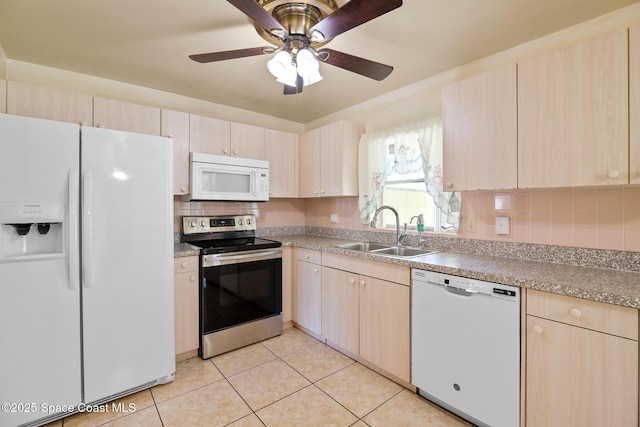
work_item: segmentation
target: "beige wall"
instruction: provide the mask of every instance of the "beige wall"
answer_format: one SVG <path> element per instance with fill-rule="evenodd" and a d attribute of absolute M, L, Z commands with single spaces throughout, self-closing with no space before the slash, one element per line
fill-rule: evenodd
<path fill-rule="evenodd" d="M 524 243 L 547 244 L 565 246 L 640 252 L 640 187 L 596 188 L 464 192 L 462 195 L 461 229 L 455 237 Z M 338 198 L 298 199 L 274 199 L 265 203 L 253 203 L 175 202 L 175 231 L 180 232 L 179 220 L 182 215 L 211 215 L 252 213 L 258 216 L 258 227 L 307 226 L 347 229 L 364 230 L 369 228 L 359 222 L 357 197 L 342 197 Z M 495 235 L 495 219 L 498 215 L 510 218 L 510 233 L 506 235 Z M 475 221 L 476 232 L 467 232 L 468 219 Z M 337 214 L 338 223 L 330 223 L 331 214 Z M 402 223 L 410 218 L 401 218 Z"/>

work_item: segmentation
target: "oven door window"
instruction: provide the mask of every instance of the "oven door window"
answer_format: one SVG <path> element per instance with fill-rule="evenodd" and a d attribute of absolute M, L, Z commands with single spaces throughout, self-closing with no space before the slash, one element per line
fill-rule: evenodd
<path fill-rule="evenodd" d="M 282 260 L 278 259 L 273 259 L 204 268 L 201 292 L 201 320 L 204 334 L 279 314 L 282 310 Z"/>

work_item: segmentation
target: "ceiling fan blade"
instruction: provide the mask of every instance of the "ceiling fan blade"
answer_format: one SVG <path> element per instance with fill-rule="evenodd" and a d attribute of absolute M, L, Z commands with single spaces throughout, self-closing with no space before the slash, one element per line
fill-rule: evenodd
<path fill-rule="evenodd" d="M 294 86 L 284 85 L 284 90 L 283 94 L 285 95 L 289 95 L 301 93 L 303 90 L 303 78 L 299 75 L 297 75 L 296 82 L 296 86 Z"/>
<path fill-rule="evenodd" d="M 364 76 L 379 81 L 384 79 L 393 71 L 393 67 L 355 56 L 341 52 L 325 48 L 319 50 L 318 53 L 326 52 L 330 55 L 323 61 L 327 63 Z"/>
<path fill-rule="evenodd" d="M 226 0 L 267 31 L 270 32 L 275 29 L 282 31 L 284 36 L 288 35 L 288 30 L 284 27 L 268 12 L 264 9 L 254 0 Z"/>
<path fill-rule="evenodd" d="M 257 47 L 253 48 L 250 48 L 226 51 L 199 54 L 189 55 L 189 58 L 200 63 L 206 63 L 226 60 L 260 55 L 264 54 L 273 53 L 274 49 L 273 47 Z"/>
<path fill-rule="evenodd" d="M 325 40 L 331 39 L 344 32 L 398 8 L 402 5 L 402 0 L 352 0 L 347 3 L 326 17 L 309 29 L 307 34 L 310 38 L 315 31 L 319 31 L 323 35 Z"/>

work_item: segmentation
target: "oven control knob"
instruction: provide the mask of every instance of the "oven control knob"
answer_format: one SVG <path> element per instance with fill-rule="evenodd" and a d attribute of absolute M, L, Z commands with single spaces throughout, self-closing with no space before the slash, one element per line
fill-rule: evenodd
<path fill-rule="evenodd" d="M 207 224 L 206 220 L 201 220 L 200 225 L 200 226 L 205 227 Z"/>
<path fill-rule="evenodd" d="M 248 217 L 245 221 L 246 224 L 249 225 L 251 224 L 251 219 L 249 218 Z"/>
<path fill-rule="evenodd" d="M 238 225 L 242 226 L 243 225 L 243 221 L 242 219 L 238 219 Z"/>
<path fill-rule="evenodd" d="M 189 225 L 192 227 L 196 227 L 197 225 L 197 221 L 191 220 L 193 221 L 190 221 Z"/>

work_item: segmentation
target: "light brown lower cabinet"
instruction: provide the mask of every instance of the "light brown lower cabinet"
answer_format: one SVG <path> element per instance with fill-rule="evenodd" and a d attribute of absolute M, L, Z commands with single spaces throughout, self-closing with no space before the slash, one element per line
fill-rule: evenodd
<path fill-rule="evenodd" d="M 321 326 L 321 264 L 320 266 L 321 253 L 318 251 L 296 248 L 294 252 L 294 294 L 293 298 L 294 302 L 294 321 L 306 331 L 317 338 L 321 338 L 322 331 Z"/>
<path fill-rule="evenodd" d="M 565 427 L 638 426 L 638 311 L 633 309 L 529 290 L 527 298 L 526 391 L 526 427 Z"/>
<path fill-rule="evenodd" d="M 176 355 L 180 355 L 189 352 L 197 351 L 199 344 L 199 311 L 198 300 L 199 302 L 198 260 L 197 256 L 188 257 L 175 258 L 174 263 L 174 305 L 175 327 L 175 351 Z"/>
<path fill-rule="evenodd" d="M 322 264 L 322 333 L 329 345 L 336 346 L 350 355 L 376 367 L 404 382 L 410 383 L 410 301 L 409 268 L 388 264 L 323 253 Z"/>

